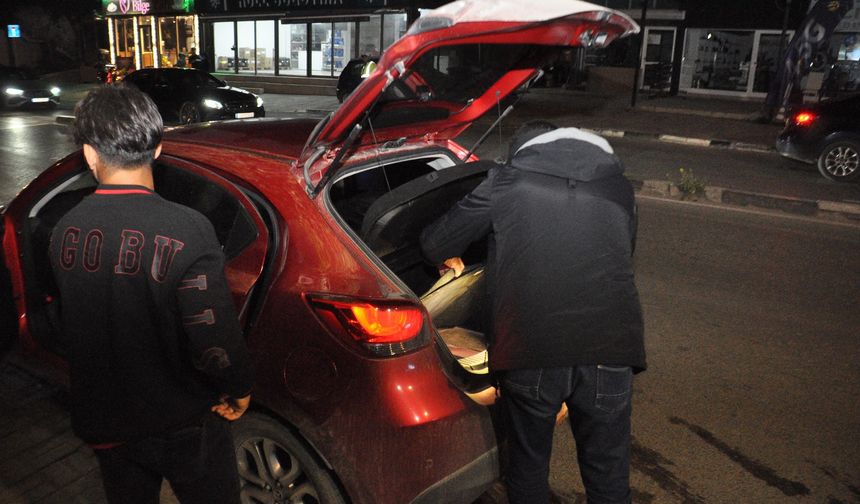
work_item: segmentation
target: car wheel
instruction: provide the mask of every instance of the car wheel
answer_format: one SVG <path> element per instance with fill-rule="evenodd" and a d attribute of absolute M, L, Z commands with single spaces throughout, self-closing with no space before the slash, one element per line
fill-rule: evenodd
<path fill-rule="evenodd" d="M 195 123 L 200 121 L 200 115 L 198 107 L 194 103 L 190 102 L 184 102 L 181 106 L 179 112 L 179 119 L 182 124 L 188 124 Z"/>
<path fill-rule="evenodd" d="M 843 182 L 857 179 L 860 175 L 860 143 L 849 140 L 842 140 L 831 143 L 824 148 L 818 159 L 818 168 L 821 174 L 829 180 Z"/>
<path fill-rule="evenodd" d="M 322 464 L 306 443 L 290 430 L 271 418 L 261 414 L 249 412 L 232 425 L 241 485 L 241 500 L 243 504 L 270 503 L 303 503 L 345 504 L 346 500 L 328 469 Z"/>

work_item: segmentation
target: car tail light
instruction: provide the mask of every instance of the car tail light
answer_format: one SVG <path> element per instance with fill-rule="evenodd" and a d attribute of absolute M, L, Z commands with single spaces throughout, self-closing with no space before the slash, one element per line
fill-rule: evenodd
<path fill-rule="evenodd" d="M 815 120 L 817 116 L 813 113 L 808 111 L 803 111 L 795 114 L 793 118 L 794 124 L 798 126 L 808 126 Z"/>
<path fill-rule="evenodd" d="M 411 351 L 427 343 L 429 339 L 425 321 L 425 311 L 422 306 L 408 301 L 354 298 L 310 294 L 305 297 L 318 317 L 333 333 L 358 344 L 376 355 L 397 355 Z"/>

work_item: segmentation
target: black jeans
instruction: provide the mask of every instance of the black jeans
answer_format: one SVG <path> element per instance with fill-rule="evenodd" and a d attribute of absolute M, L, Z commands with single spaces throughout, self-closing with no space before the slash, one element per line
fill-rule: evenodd
<path fill-rule="evenodd" d="M 589 504 L 630 503 L 629 468 L 631 431 L 630 427 L 632 372 L 630 367 L 590 366 L 510 370 L 502 373 L 500 378 L 503 406 L 508 423 L 509 465 L 506 479 L 510 504 L 544 504 L 549 502 L 549 468 L 556 414 L 564 402 L 569 408 L 571 426 L 576 443 L 578 461 Z"/>
<path fill-rule="evenodd" d="M 184 504 L 239 504 L 239 482 L 233 441 L 229 422 L 213 413 L 207 413 L 197 424 L 135 442 L 126 443 L 110 449 L 96 449 L 95 453 L 98 459 L 108 502 L 112 504 L 158 504 L 162 479 L 167 479 L 180 502 Z"/>

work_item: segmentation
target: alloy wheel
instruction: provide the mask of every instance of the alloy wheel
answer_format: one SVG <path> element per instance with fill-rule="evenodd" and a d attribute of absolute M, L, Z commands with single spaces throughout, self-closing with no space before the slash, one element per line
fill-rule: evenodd
<path fill-rule="evenodd" d="M 237 450 L 239 474 L 242 481 L 241 499 L 243 504 L 317 504 L 321 502 L 317 490 L 307 475 L 299 460 L 284 447 L 271 439 L 261 437 L 245 440 Z"/>
<path fill-rule="evenodd" d="M 828 152 L 823 161 L 825 170 L 836 178 L 842 178 L 849 177 L 857 172 L 860 162 L 860 153 L 850 145 L 843 144 L 835 147 Z"/>
<path fill-rule="evenodd" d="M 179 115 L 179 119 L 182 124 L 189 124 L 199 122 L 200 120 L 199 110 L 197 108 L 193 103 L 187 102 L 181 105 Z"/>

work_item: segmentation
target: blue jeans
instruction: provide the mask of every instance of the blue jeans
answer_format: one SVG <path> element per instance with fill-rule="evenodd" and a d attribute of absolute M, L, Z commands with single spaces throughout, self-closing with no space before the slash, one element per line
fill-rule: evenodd
<path fill-rule="evenodd" d="M 556 415 L 564 402 L 569 407 L 570 423 L 576 444 L 578 462 L 589 504 L 630 503 L 629 468 L 631 434 L 630 421 L 631 413 L 632 371 L 630 367 L 599 366 L 590 365 L 573 367 L 509 370 L 500 373 L 501 395 L 508 426 L 509 462 L 507 474 L 508 497 L 511 504 L 544 504 L 549 502 L 549 469 Z"/>
<path fill-rule="evenodd" d="M 180 502 L 184 504 L 238 504 L 240 490 L 236 459 L 231 430 L 228 421 L 208 411 L 199 422 L 174 431 L 142 440 L 123 444 L 113 448 L 94 450 L 100 465 L 107 501 L 112 504 L 157 504 L 163 479 L 167 479 Z"/>

